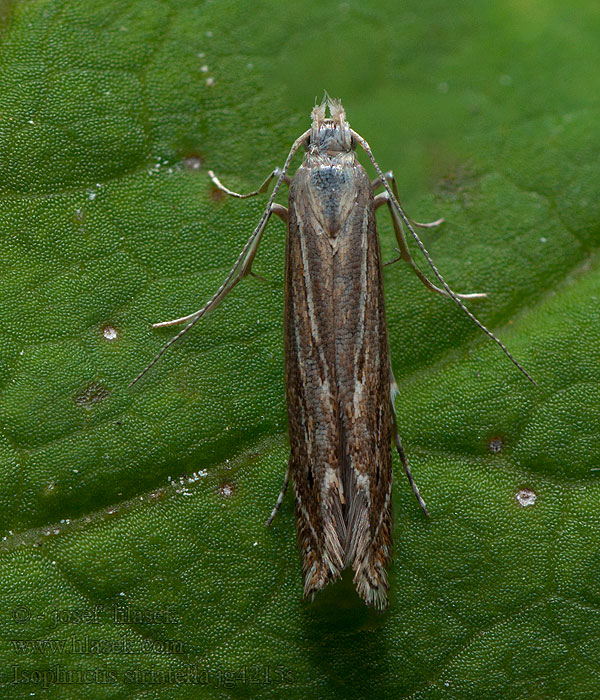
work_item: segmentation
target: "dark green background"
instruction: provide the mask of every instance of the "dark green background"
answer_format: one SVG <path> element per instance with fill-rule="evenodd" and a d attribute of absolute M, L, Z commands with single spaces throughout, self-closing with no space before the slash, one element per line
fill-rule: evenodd
<path fill-rule="evenodd" d="M 600 86 L 600 8 L 595 1 L 545 1 L 324 3 L 34 0 L 1 5 L 0 68 L 0 588 L 0 695 L 7 698 L 414 698 L 584 699 L 600 696 L 599 390 Z M 149 325 L 197 310 L 220 284 L 260 216 L 265 201 L 222 199 L 211 187 L 205 170 L 212 168 L 234 189 L 251 190 L 284 158 L 291 143 L 309 124 L 309 111 L 325 90 L 342 99 L 353 127 L 368 139 L 383 169 L 394 169 L 405 208 L 416 219 L 446 218 L 445 225 L 422 235 L 443 274 L 456 291 L 487 291 L 490 299 L 469 305 L 538 380 L 533 388 L 455 305 L 428 292 L 403 264 L 385 269 L 391 351 L 400 393 L 397 403 L 402 439 L 433 518 L 424 520 L 396 462 L 395 548 L 388 613 L 378 615 L 361 604 L 348 578 L 304 604 L 290 494 L 271 530 L 263 526 L 278 493 L 287 458 L 282 346 L 284 226 L 272 221 L 254 267 L 267 282 L 249 278 L 135 387 L 125 388 L 174 331 Z M 393 257 L 394 239 L 388 215 L 378 218 L 384 258 Z M 146 618 L 119 624 L 110 618 L 111 605 L 147 612 Z M 535 504 L 523 508 L 515 496 L 524 488 L 535 492 Z M 55 673 L 45 690 L 40 673 Z M 190 668 L 206 683 L 193 685 Z"/>

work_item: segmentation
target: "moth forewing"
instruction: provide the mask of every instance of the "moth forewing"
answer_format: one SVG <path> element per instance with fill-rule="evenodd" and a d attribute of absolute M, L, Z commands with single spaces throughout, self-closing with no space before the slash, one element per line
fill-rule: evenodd
<path fill-rule="evenodd" d="M 386 568 L 391 556 L 391 456 L 392 418 L 390 398 L 390 369 L 382 283 L 382 270 L 371 181 L 352 151 L 343 148 L 344 127 L 338 122 L 334 130 L 309 150 L 290 187 L 285 290 L 285 341 L 287 396 L 291 451 L 289 467 L 296 493 L 296 520 L 305 578 L 305 595 L 313 594 L 351 565 L 357 590 L 366 602 L 385 607 L 387 584 Z"/>
<path fill-rule="evenodd" d="M 264 213 L 223 284 L 199 311 L 158 325 L 187 324 L 133 381 L 132 385 L 158 360 L 165 350 L 226 297 L 237 283 L 250 273 L 257 249 L 271 214 L 279 215 L 287 224 L 284 325 L 286 382 L 290 443 L 290 456 L 284 484 L 267 524 L 271 522 L 283 500 L 290 475 L 294 484 L 296 524 L 303 563 L 305 596 L 313 595 L 351 566 L 356 589 L 365 602 L 383 610 L 387 604 L 387 568 L 392 555 L 392 466 L 391 443 L 393 439 L 413 491 L 424 512 L 428 511 L 413 479 L 398 434 L 393 401 L 397 388 L 392 374 L 385 317 L 381 254 L 374 211 L 385 202 L 390 211 L 401 255 L 429 290 L 451 297 L 503 350 L 524 374 L 531 379 L 501 342 L 466 309 L 461 299 L 481 297 L 485 294 L 456 295 L 442 278 L 399 203 L 392 174 L 383 174 L 366 141 L 350 128 L 340 102 L 329 98 L 312 111 L 312 126 L 294 142 L 282 169 L 275 169 L 259 189 L 245 196 L 226 189 L 211 171 L 213 184 L 234 197 L 253 196 L 266 191 L 271 178 L 277 180 Z M 437 287 L 423 274 L 412 259 L 403 233 L 406 225 L 443 287 Z M 372 183 L 356 157 L 355 147 L 358 143 L 365 151 L 379 175 Z M 287 175 L 293 155 L 302 146 L 307 152 L 292 181 Z M 278 190 L 283 182 L 290 184 L 288 209 L 274 202 Z M 374 197 L 374 190 L 381 185 L 386 191 Z"/>

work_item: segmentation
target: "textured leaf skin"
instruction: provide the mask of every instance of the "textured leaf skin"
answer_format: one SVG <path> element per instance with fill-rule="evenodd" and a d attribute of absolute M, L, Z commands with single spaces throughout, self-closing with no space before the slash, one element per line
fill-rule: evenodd
<path fill-rule="evenodd" d="M 600 415 L 599 116 L 600 10 L 591 0 L 547 3 L 464 2 L 296 3 L 33 0 L 0 6 L 0 578 L 3 594 L 0 640 L 0 695 L 11 698 L 359 698 L 576 700 L 599 696 L 600 565 L 599 536 Z M 438 265 L 456 291 L 487 291 L 490 298 L 470 305 L 538 380 L 533 388 L 454 306 L 432 295 L 400 264 L 384 271 L 393 368 L 401 389 L 397 407 L 403 443 L 433 518 L 426 522 L 395 464 L 395 563 L 390 572 L 390 609 L 383 616 L 365 608 L 346 578 L 305 605 L 290 497 L 270 530 L 262 526 L 278 494 L 288 455 L 282 345 L 284 228 L 273 221 L 257 258 L 256 269 L 267 281 L 248 279 L 131 391 L 125 386 L 172 334 L 149 324 L 197 310 L 220 283 L 261 214 L 263 202 L 223 200 L 210 186 L 205 169 L 212 168 L 233 189 L 252 190 L 286 154 L 324 88 L 343 99 L 352 126 L 369 140 L 384 170 L 394 169 L 407 212 L 420 221 L 445 216 L 445 225 L 423 236 Z M 394 257 L 392 226 L 382 211 L 378 218 L 384 258 Z M 516 495 L 526 490 L 536 495 L 533 505 L 521 506 Z M 123 618 L 122 611 L 146 611 L 138 620 Z"/>

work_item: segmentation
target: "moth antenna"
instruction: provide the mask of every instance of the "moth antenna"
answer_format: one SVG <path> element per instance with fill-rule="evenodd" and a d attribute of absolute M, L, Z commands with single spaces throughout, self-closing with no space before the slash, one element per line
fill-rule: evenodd
<path fill-rule="evenodd" d="M 231 270 L 222 284 L 210 300 L 197 312 L 189 323 L 163 346 L 146 367 L 128 384 L 128 389 L 140 380 L 155 363 L 159 360 L 169 347 L 181 339 L 210 309 L 212 304 L 231 282 L 243 261 L 247 253 L 262 230 L 268 217 L 276 195 L 285 177 L 293 157 L 300 146 L 309 138 L 311 131 L 307 130 L 294 142 L 290 150 L 276 182 L 266 207 L 257 226 L 244 246 Z M 236 284 L 239 279 L 234 281 L 232 286 Z"/>
<path fill-rule="evenodd" d="M 452 290 L 441 275 L 427 250 L 412 226 L 409 219 L 400 205 L 375 158 L 367 141 L 356 132 L 351 130 L 352 138 L 360 144 L 372 163 L 394 206 L 403 220 L 434 273 L 448 294 L 468 317 L 495 342 L 509 359 L 533 385 L 537 385 L 535 381 L 519 362 L 515 359 L 506 346 L 481 322 L 471 312 Z"/>

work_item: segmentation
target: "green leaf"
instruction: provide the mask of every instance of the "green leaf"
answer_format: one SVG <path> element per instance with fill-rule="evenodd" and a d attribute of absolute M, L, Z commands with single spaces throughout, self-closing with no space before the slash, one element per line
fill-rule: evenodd
<path fill-rule="evenodd" d="M 600 426 L 599 105 L 600 15 L 594 2 L 464 3 L 295 3 L 29 0 L 0 7 L 0 466 L 0 579 L 4 593 L 0 655 L 0 681 L 5 698 L 364 698 L 463 699 L 588 698 L 599 696 L 600 580 L 599 524 Z M 395 169 L 403 204 L 415 220 L 445 217 L 445 225 L 422 235 L 446 281 L 457 291 L 487 291 L 490 297 L 468 305 L 537 380 L 534 388 L 453 303 L 428 293 L 405 265 L 385 268 L 387 311 L 401 433 L 412 468 L 433 517 L 425 521 L 395 462 L 395 554 L 388 612 L 379 616 L 359 601 L 349 576 L 304 604 L 291 494 L 270 530 L 263 527 L 279 491 L 288 455 L 282 339 L 284 226 L 271 221 L 254 267 L 266 281 L 248 278 L 134 387 L 126 387 L 175 331 L 150 324 L 196 311 L 219 287 L 261 214 L 265 201 L 224 199 L 211 186 L 205 171 L 212 168 L 233 190 L 252 190 L 284 158 L 324 88 L 343 99 L 351 125 L 369 141 L 383 169 Z M 392 226 L 383 211 L 378 218 L 384 258 L 395 255 Z"/>

